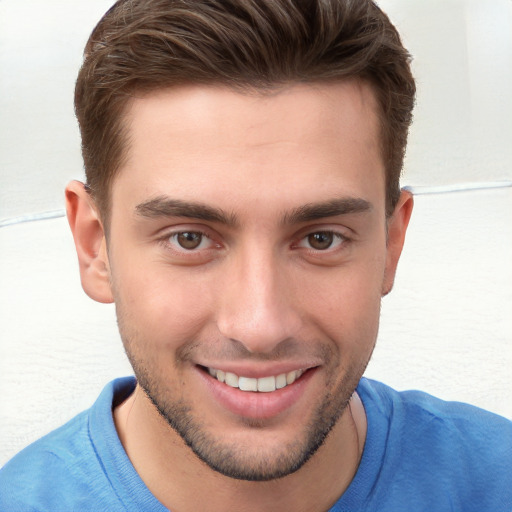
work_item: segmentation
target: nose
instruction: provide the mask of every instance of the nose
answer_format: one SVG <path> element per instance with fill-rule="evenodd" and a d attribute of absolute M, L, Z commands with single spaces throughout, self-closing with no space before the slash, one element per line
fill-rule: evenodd
<path fill-rule="evenodd" d="M 269 353 L 276 349 L 282 342 L 296 338 L 299 332 L 302 322 L 297 302 L 297 296 L 293 291 L 297 286 L 280 257 L 260 248 L 260 250 L 248 251 L 245 257 L 236 258 L 225 270 L 223 283 L 219 290 L 220 302 L 217 312 L 217 327 L 224 337 L 240 342 L 250 353 Z"/>

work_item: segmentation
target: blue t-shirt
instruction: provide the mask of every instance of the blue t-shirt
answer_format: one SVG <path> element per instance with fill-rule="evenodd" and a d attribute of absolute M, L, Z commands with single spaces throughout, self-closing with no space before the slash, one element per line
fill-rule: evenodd
<path fill-rule="evenodd" d="M 363 378 L 357 389 L 365 408 L 368 420 L 367 438 L 360 466 L 350 486 L 333 507 L 330 512 L 366 511 L 373 512 L 437 512 L 452 511 L 475 512 L 512 512 L 512 422 L 469 405 L 445 402 L 418 391 L 397 392 L 383 384 Z M 113 422 L 112 409 L 114 403 L 119 403 L 133 391 L 136 381 L 132 378 L 123 378 L 108 384 L 92 408 L 82 413 L 60 428 L 23 450 L 0 470 L 0 512 L 68 512 L 167 511 L 165 507 L 150 493 L 130 462 L 119 439 Z"/>

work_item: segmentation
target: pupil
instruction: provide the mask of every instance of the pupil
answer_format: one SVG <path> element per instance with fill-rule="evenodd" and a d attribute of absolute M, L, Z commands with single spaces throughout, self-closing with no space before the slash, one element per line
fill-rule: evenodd
<path fill-rule="evenodd" d="M 323 250 L 328 248 L 332 245 L 333 241 L 333 234 L 328 232 L 318 232 L 320 233 L 315 233 L 308 236 L 308 240 L 310 245 L 315 249 L 319 250 Z"/>
<path fill-rule="evenodd" d="M 178 242 L 183 248 L 188 249 L 193 249 L 197 248 L 200 244 L 202 240 L 202 236 L 200 233 L 188 232 L 178 233 Z"/>

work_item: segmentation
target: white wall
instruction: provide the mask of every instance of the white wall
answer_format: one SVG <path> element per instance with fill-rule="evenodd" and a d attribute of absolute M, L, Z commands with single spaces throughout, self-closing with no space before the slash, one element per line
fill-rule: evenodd
<path fill-rule="evenodd" d="M 396 23 L 415 58 L 414 67 L 418 80 L 418 101 L 403 183 L 417 190 L 416 207 L 394 292 L 383 301 L 382 327 L 377 348 L 367 373 L 399 389 L 420 388 L 442 397 L 470 402 L 512 418 L 512 146 L 512 2 L 508 0 L 384 0 L 380 3 Z M 116 329 L 113 307 L 92 303 L 81 290 L 71 237 L 62 214 L 64 185 L 69 179 L 83 176 L 78 133 L 72 107 L 73 85 L 88 34 L 111 0 L 0 0 L 0 465 L 26 444 L 90 405 L 107 380 L 130 372 Z M 24 222 L 31 215 L 48 214 L 53 219 Z M 473 191 L 449 192 L 471 183 Z"/>

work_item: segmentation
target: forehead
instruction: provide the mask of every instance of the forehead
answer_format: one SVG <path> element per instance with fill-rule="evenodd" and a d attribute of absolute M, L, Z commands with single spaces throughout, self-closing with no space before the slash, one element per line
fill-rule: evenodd
<path fill-rule="evenodd" d="M 211 202 L 232 200 L 231 209 L 265 198 L 269 205 L 275 201 L 285 208 L 290 202 L 290 208 L 328 196 L 371 196 L 372 202 L 384 200 L 384 168 L 380 152 L 377 105 L 372 88 L 362 82 L 349 81 L 329 84 L 292 85 L 264 93 L 256 92 L 244 93 L 217 86 L 186 86 L 155 92 L 132 101 L 127 110 L 125 121 L 129 136 L 125 163 L 114 181 L 112 193 L 112 207 L 116 209 L 116 197 L 141 202 L 152 197 L 167 195 L 181 199 Z"/>

